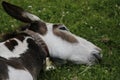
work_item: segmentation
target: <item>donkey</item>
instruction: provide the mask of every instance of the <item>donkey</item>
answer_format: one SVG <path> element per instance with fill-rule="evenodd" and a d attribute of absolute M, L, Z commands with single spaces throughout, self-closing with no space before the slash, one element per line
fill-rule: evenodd
<path fill-rule="evenodd" d="M 34 32 L 39 34 L 39 38 L 40 37 L 43 39 L 47 46 L 50 53 L 50 57 L 54 58 L 53 59 L 53 60 L 57 58 L 58 60 L 69 61 L 70 61 L 76 64 L 84 64 L 91 65 L 97 62 L 101 61 L 102 56 L 101 55 L 101 49 L 85 39 L 75 35 L 70 32 L 64 24 L 58 24 L 45 22 L 35 15 L 30 13 L 19 7 L 11 4 L 6 3 L 6 5 L 4 7 L 5 11 L 11 16 L 16 19 L 28 24 L 23 30 L 27 30 L 26 29 L 34 31 Z"/>
<path fill-rule="evenodd" d="M 27 19 L 20 18 L 22 19 L 30 22 L 29 26 L 27 24 L 26 27 L 32 27 L 30 29 L 30 30 L 23 31 L 11 33 L 12 34 L 6 34 L 8 35 L 4 36 L 4 41 L 2 42 L 0 42 L 0 80 L 37 80 L 37 77 L 42 70 L 43 70 L 45 65 L 46 65 L 46 69 L 54 68 L 51 64 L 51 62 L 49 58 L 49 52 L 47 47 L 45 43 L 39 35 L 34 32 L 34 30 L 37 28 L 32 28 L 36 26 L 36 24 L 31 22 L 26 18 Z M 12 9 L 14 10 L 15 9 L 14 6 L 8 3 L 3 1 L 2 4 L 2 5 L 5 10 Z M 12 10 L 11 11 L 12 13 Z M 19 13 L 19 10 L 18 11 Z"/>

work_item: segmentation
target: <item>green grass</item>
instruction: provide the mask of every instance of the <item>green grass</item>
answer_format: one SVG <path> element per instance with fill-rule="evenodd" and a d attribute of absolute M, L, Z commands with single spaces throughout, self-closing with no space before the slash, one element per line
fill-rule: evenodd
<path fill-rule="evenodd" d="M 39 80 L 120 80 L 120 32 L 120 1 L 118 0 L 29 0 L 9 0 L 7 1 L 15 4 L 21 6 L 28 11 L 33 13 L 40 17 L 42 19 L 48 22 L 60 23 L 64 23 L 70 30 L 72 32 L 75 34 L 85 38 L 90 41 L 97 45 L 102 49 L 103 59 L 101 63 L 90 67 L 84 72 L 83 71 L 88 67 L 83 65 L 67 64 L 57 68 L 56 70 L 48 72 L 43 73 L 45 74 L 40 74 Z M 22 24 L 22 23 L 10 17 L 6 14 L 1 6 L 0 7 L 0 33 L 2 34 L 13 31 Z"/>

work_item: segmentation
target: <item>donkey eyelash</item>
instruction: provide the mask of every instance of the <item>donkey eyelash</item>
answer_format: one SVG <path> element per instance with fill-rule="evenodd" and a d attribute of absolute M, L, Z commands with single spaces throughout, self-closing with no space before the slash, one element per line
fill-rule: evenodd
<path fill-rule="evenodd" d="M 61 27 L 58 29 L 63 30 L 68 30 L 64 27 Z"/>

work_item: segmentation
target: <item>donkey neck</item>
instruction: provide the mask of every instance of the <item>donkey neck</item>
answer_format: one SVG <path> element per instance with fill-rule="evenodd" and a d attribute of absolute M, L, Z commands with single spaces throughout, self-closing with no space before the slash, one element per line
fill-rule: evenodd
<path fill-rule="evenodd" d="M 17 34 L 5 41 L 1 43 L 0 44 L 0 49 L 1 53 L 0 56 L 4 58 L 5 58 L 5 60 L 6 64 L 12 66 L 13 68 L 22 69 L 26 69 L 32 74 L 34 78 L 36 78 L 40 71 L 43 67 L 43 60 L 45 60 L 45 53 L 42 49 L 41 46 L 38 46 L 35 41 L 31 36 L 24 33 L 17 33 Z M 28 47 L 26 48 L 25 49 L 21 54 L 21 52 L 18 54 L 19 53 L 14 51 L 22 51 L 22 49 L 24 49 L 24 46 Z M 12 49 L 10 48 L 11 46 L 12 48 Z M 22 47 L 22 48 L 18 48 L 21 47 Z M 16 42 L 16 46 L 15 44 Z"/>
<path fill-rule="evenodd" d="M 24 31 L 23 32 L 31 36 L 35 41 L 37 45 L 41 48 L 42 46 L 42 50 L 45 52 L 46 56 L 47 57 L 51 56 L 49 55 L 49 51 L 47 45 L 46 44 L 40 36 L 39 33 L 37 33 L 31 30 L 27 29 Z"/>

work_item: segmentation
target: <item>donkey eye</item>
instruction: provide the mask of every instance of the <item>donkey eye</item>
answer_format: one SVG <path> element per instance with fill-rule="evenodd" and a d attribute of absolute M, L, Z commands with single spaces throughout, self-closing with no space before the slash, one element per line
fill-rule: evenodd
<path fill-rule="evenodd" d="M 68 30 L 64 27 L 61 27 L 58 29 L 63 30 Z"/>

